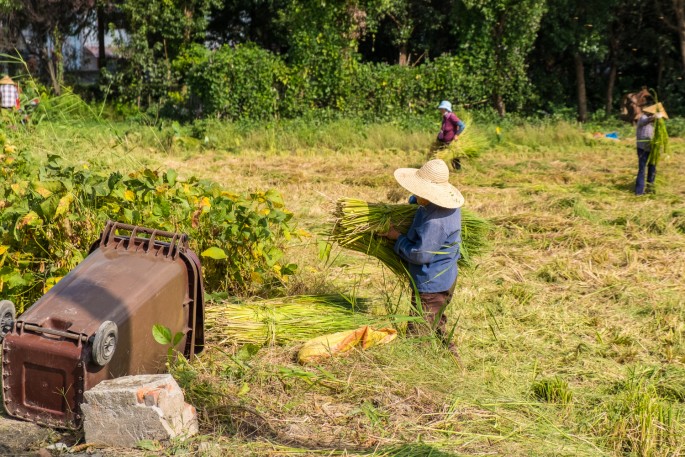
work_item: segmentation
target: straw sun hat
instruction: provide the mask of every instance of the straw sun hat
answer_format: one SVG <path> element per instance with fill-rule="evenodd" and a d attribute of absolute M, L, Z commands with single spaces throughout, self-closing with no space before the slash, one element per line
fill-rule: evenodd
<path fill-rule="evenodd" d="M 460 208 L 465 202 L 464 198 L 458 189 L 449 183 L 449 170 L 445 162 L 439 159 L 434 159 L 423 165 L 420 169 L 412 168 L 400 168 L 394 171 L 394 177 L 400 185 L 417 196 L 425 199 L 438 206 L 445 208 Z"/>
<path fill-rule="evenodd" d="M 15 85 L 15 83 L 9 76 L 5 75 L 0 80 L 0 85 Z"/>
<path fill-rule="evenodd" d="M 643 111 L 651 114 L 655 114 L 655 113 L 659 112 L 663 113 L 663 117 L 668 120 L 668 116 L 662 104 L 661 103 L 657 103 L 643 108 Z"/>

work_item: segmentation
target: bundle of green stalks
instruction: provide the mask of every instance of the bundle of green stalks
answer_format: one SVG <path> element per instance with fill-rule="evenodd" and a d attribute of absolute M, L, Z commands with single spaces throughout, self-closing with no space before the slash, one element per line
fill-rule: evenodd
<path fill-rule="evenodd" d="M 648 157 L 648 164 L 657 165 L 662 155 L 666 155 L 670 152 L 669 139 L 664 118 L 657 118 L 654 122 L 654 134 L 650 143 L 650 153 Z"/>
<path fill-rule="evenodd" d="M 401 233 L 406 233 L 412 222 L 419 205 L 371 203 L 362 200 L 345 198 L 338 201 L 335 215 L 336 223 L 330 235 L 330 239 L 345 248 L 372 256 L 377 258 L 395 274 L 402 277 L 409 277 L 407 270 L 400 258 L 394 252 L 393 247 L 395 242 L 375 234 L 387 232 L 391 222 Z M 468 209 L 461 209 L 462 225 L 459 266 L 463 267 L 472 266 L 474 257 L 482 253 L 487 248 L 487 236 L 491 228 L 490 222 L 480 217 Z"/>
<path fill-rule="evenodd" d="M 462 134 L 455 140 L 450 143 L 449 146 L 439 150 L 436 154 L 436 158 L 441 159 L 448 163 L 454 158 L 475 158 L 481 155 L 483 151 L 487 149 L 490 145 L 490 141 L 485 133 L 473 124 L 471 116 L 466 113 L 462 118 L 466 127 Z"/>
<path fill-rule="evenodd" d="M 358 312 L 360 304 L 343 295 L 303 295 L 264 300 L 255 300 L 239 303 L 224 302 L 208 307 L 205 311 L 205 324 L 209 339 L 217 344 L 245 344 L 270 345 L 302 342 L 321 335 L 359 328 L 364 325 L 374 324 L 378 320 L 369 315 Z"/>

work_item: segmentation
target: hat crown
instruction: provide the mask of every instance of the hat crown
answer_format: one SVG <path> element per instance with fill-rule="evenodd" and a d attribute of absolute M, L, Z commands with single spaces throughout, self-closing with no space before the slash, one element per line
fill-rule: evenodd
<path fill-rule="evenodd" d="M 448 182 L 449 174 L 449 170 L 445 162 L 440 159 L 434 159 L 424 164 L 417 172 L 417 177 L 436 184 L 444 184 Z"/>
<path fill-rule="evenodd" d="M 451 102 L 447 101 L 448 100 L 444 100 L 439 104 L 438 109 L 446 109 L 446 110 L 451 112 L 452 110 L 452 106 Z"/>

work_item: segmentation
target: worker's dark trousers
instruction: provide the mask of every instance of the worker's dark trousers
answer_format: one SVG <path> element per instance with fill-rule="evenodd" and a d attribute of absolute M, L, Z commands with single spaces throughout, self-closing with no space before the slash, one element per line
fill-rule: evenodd
<path fill-rule="evenodd" d="M 636 180 L 635 193 L 637 195 L 642 195 L 645 191 L 645 170 L 647 167 L 647 188 L 653 190 L 653 187 L 656 175 L 656 166 L 651 164 L 647 164 L 649 152 L 639 148 L 637 149 L 638 161 L 638 171 Z"/>
<path fill-rule="evenodd" d="M 419 293 L 419 297 L 421 302 L 423 312 L 423 316 L 427 324 L 429 324 L 443 340 L 449 338 L 449 332 L 447 328 L 447 318 L 444 311 L 452 299 L 454 290 L 456 285 L 456 279 L 449 290 L 436 293 Z M 416 314 L 417 307 L 416 304 L 416 296 L 413 294 L 412 303 L 412 314 Z M 407 331 L 412 332 L 415 326 L 410 322 Z"/>

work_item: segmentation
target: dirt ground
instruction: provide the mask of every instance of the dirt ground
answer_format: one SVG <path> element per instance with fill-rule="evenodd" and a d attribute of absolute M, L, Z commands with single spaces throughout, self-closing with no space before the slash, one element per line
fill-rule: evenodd
<path fill-rule="evenodd" d="M 38 456 L 40 450 L 51 444 L 61 441 L 64 438 L 74 439 L 69 434 L 63 435 L 48 428 L 42 427 L 33 423 L 13 419 L 9 417 L 3 412 L 0 416 L 0 456 Z"/>

